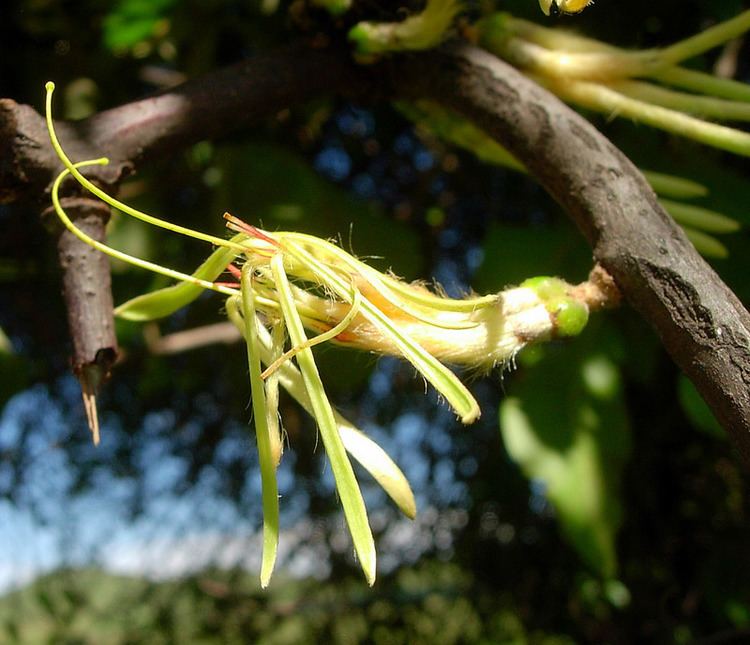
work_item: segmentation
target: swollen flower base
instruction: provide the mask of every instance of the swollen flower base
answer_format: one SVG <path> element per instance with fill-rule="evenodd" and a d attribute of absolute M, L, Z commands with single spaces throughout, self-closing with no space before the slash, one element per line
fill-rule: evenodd
<path fill-rule="evenodd" d="M 284 445 L 278 419 L 278 387 L 284 387 L 316 420 L 334 477 L 356 554 L 368 582 L 375 582 L 376 554 L 364 502 L 348 456 L 354 457 L 376 480 L 409 518 L 416 514 L 415 498 L 403 473 L 380 447 L 332 408 L 318 372 L 312 347 L 327 341 L 375 353 L 396 355 L 408 360 L 454 410 L 463 423 L 473 423 L 481 412 L 471 393 L 445 362 L 481 371 L 508 364 L 523 347 L 535 342 L 576 335 L 584 328 L 590 311 L 617 302 L 617 292 L 606 273 L 595 268 L 589 281 L 575 287 L 553 277 L 537 277 L 495 295 L 454 300 L 418 284 L 408 284 L 389 274 L 379 272 L 327 240 L 299 233 L 263 231 L 226 213 L 225 218 L 234 235 L 228 241 L 175 225 L 133 209 L 101 191 L 80 173 L 80 167 L 107 164 L 106 158 L 73 163 L 59 145 L 51 117 L 52 83 L 47 83 L 47 120 L 51 142 L 66 168 L 52 185 L 53 206 L 64 225 L 84 242 L 114 257 L 177 280 L 179 284 L 136 298 L 119 306 L 114 313 L 123 318 L 142 321 L 165 316 L 193 301 L 206 289 L 225 295 L 228 319 L 241 331 L 247 345 L 253 412 L 261 473 L 264 520 L 261 584 L 267 586 L 275 564 L 279 530 L 279 506 L 276 473 Z M 63 210 L 59 195 L 60 184 L 69 175 L 107 203 L 125 213 L 168 230 L 212 243 L 216 248 L 191 276 L 126 254 L 93 239 L 76 227 Z M 227 271 L 232 281 L 218 280 Z"/>

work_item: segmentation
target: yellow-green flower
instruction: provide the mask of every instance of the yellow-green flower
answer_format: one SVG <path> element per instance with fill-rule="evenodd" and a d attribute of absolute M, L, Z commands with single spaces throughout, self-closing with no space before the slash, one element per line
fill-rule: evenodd
<path fill-rule="evenodd" d="M 52 83 L 47 84 L 47 121 L 52 144 L 66 168 L 53 184 L 52 197 L 55 210 L 66 227 L 86 243 L 111 256 L 177 280 L 178 284 L 134 299 L 116 308 L 115 314 L 125 319 L 144 320 L 165 316 L 194 300 L 205 288 L 226 295 L 226 313 L 246 340 L 255 427 L 261 474 L 264 518 L 261 585 L 268 585 L 276 560 L 279 530 L 279 502 L 276 475 L 283 444 L 278 418 L 278 386 L 282 386 L 315 417 L 330 464 L 358 560 L 370 585 L 376 578 L 375 546 L 362 496 L 347 453 L 364 466 L 407 516 L 413 517 L 416 511 L 413 494 L 404 475 L 384 451 L 335 411 L 327 397 L 311 348 L 327 340 L 371 352 L 396 355 L 408 360 L 450 405 L 464 424 L 477 420 L 481 410 L 471 393 L 446 363 L 484 370 L 510 362 L 520 349 L 533 342 L 578 334 L 587 322 L 589 311 L 611 303 L 616 291 L 595 273 L 590 281 L 574 287 L 557 278 L 535 278 L 494 295 L 454 300 L 419 283 L 408 284 L 388 273 L 379 272 L 327 240 L 299 233 L 263 231 L 226 213 L 225 220 L 235 234 L 229 241 L 174 225 L 127 206 L 98 189 L 80 173 L 79 167 L 108 163 L 106 158 L 74 163 L 64 153 L 56 137 L 51 116 Z M 111 206 L 151 224 L 215 244 L 218 248 L 190 275 L 128 255 L 88 236 L 69 219 L 60 202 L 59 186 L 69 175 Z M 227 269 L 238 279 L 236 283 L 216 282 Z"/>

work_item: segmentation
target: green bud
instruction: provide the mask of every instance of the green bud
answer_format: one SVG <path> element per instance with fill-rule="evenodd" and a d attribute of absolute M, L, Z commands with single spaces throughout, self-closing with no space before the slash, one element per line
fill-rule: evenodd
<path fill-rule="evenodd" d="M 559 337 L 569 337 L 578 335 L 587 324 L 589 312 L 586 304 L 578 301 L 568 295 L 569 284 L 558 278 L 546 276 L 540 276 L 525 280 L 520 286 L 532 290 L 542 302 L 554 321 L 554 336 Z"/>
<path fill-rule="evenodd" d="M 571 299 L 566 299 L 558 303 L 555 310 L 551 312 L 554 317 L 556 325 L 556 335 L 559 337 L 568 337 L 577 336 L 585 327 L 588 321 L 589 312 L 588 307 L 584 304 Z"/>
<path fill-rule="evenodd" d="M 549 300 L 562 298 L 566 296 L 566 291 L 569 286 L 566 282 L 558 278 L 547 276 L 539 276 L 530 278 L 521 283 L 520 287 L 531 289 L 546 304 Z"/>

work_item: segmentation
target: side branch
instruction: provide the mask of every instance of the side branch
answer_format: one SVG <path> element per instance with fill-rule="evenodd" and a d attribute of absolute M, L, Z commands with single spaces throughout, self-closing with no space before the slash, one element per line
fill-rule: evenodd
<path fill-rule="evenodd" d="M 242 62 L 189 81 L 168 91 L 96 114 L 82 123 L 79 130 L 98 151 L 113 159 L 138 165 L 145 159 L 162 156 L 183 148 L 190 143 L 204 139 L 220 138 L 278 112 L 322 95 L 354 93 L 364 87 L 365 74 L 351 63 L 349 51 L 336 49 L 313 49 L 302 42 L 285 48 L 261 54 Z"/>
<path fill-rule="evenodd" d="M 613 276 L 626 299 L 653 325 L 674 361 L 693 381 L 746 460 L 750 464 L 750 313 L 697 252 L 676 224 L 657 203 L 655 195 L 635 166 L 586 120 L 509 65 L 474 46 L 458 44 L 401 61 L 392 76 L 399 95 L 409 98 L 430 98 L 463 114 L 494 137 L 523 163 L 572 218 L 591 246 L 596 260 Z"/>

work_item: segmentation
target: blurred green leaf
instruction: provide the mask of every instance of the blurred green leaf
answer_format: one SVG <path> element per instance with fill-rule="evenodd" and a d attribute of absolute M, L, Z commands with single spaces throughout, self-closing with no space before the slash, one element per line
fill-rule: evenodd
<path fill-rule="evenodd" d="M 0 329 L 0 355 L 5 354 L 12 354 L 13 352 L 12 344 L 5 333 L 1 327 Z"/>
<path fill-rule="evenodd" d="M 696 389 L 692 382 L 684 375 L 680 373 L 678 383 L 678 396 L 680 404 L 686 416 L 694 427 L 716 438 L 726 439 L 727 435 L 712 413 L 710 409 Z"/>
<path fill-rule="evenodd" d="M 10 642 L 16 643 L 20 641 L 20 632 L 17 623 L 13 620 L 9 620 L 4 624 L 6 634 Z"/>
<path fill-rule="evenodd" d="M 500 408 L 501 433 L 509 454 L 520 465 L 526 477 L 543 483 L 546 496 L 555 508 L 563 532 L 585 561 L 604 578 L 612 578 L 617 572 L 616 533 L 622 521 L 622 508 L 619 498 L 620 474 L 630 452 L 630 435 L 619 369 L 613 357 L 619 340 L 609 326 L 600 326 L 595 332 L 584 334 L 584 338 L 557 351 L 549 351 L 541 361 L 514 380 L 510 396 L 503 401 Z"/>
<path fill-rule="evenodd" d="M 705 257 L 715 259 L 725 259 L 729 256 L 729 252 L 726 246 L 720 241 L 711 235 L 691 228 L 687 226 L 683 226 L 683 230 L 688 238 L 695 247 L 698 252 Z"/>
<path fill-rule="evenodd" d="M 177 0 L 121 0 L 111 12 L 104 18 L 104 40 L 106 47 L 112 50 L 126 49 L 155 35 L 159 24 L 174 7 L 178 4 Z"/>
<path fill-rule="evenodd" d="M 36 600 L 46 613 L 53 617 L 57 616 L 58 613 L 56 605 L 47 589 L 38 589 L 36 595 Z"/>

